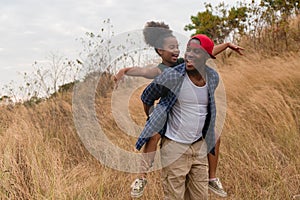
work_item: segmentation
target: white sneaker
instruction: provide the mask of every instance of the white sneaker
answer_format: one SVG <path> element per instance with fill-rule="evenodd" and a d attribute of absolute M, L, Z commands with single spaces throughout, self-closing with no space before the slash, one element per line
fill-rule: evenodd
<path fill-rule="evenodd" d="M 211 191 L 218 195 L 222 197 L 227 197 L 227 193 L 225 192 L 219 179 L 217 178 L 214 180 L 209 181 L 209 182 L 208 186 Z"/>
<path fill-rule="evenodd" d="M 146 187 L 147 182 L 146 178 L 138 178 L 132 183 L 131 188 L 132 188 L 131 193 L 131 197 L 134 198 L 138 198 L 142 196 L 144 191 L 145 185 Z"/>

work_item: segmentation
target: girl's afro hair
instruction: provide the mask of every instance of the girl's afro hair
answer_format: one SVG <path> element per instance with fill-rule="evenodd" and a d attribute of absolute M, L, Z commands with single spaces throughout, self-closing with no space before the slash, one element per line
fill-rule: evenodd
<path fill-rule="evenodd" d="M 147 44 L 155 48 L 161 48 L 162 44 L 163 46 L 164 38 L 172 36 L 173 37 L 174 37 L 172 34 L 172 30 L 170 30 L 168 25 L 167 25 L 163 22 L 159 22 L 149 21 L 151 22 L 147 22 L 143 30 L 143 33 L 145 41 Z"/>

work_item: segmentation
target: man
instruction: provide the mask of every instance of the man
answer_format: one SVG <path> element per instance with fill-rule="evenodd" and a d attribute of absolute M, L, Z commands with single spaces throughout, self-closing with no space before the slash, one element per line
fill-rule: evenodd
<path fill-rule="evenodd" d="M 209 37 L 199 34 L 192 37 L 188 43 L 185 55 L 185 63 L 166 70 L 151 83 L 144 91 L 142 95 L 142 100 L 144 104 L 145 112 L 149 115 L 149 110 L 153 105 L 155 100 L 160 99 L 160 101 L 152 113 L 136 145 L 137 150 L 141 148 L 153 133 L 158 132 L 163 135 L 161 148 L 162 174 L 162 182 L 164 191 L 165 199 L 207 199 L 208 195 L 208 171 L 207 152 L 214 154 L 215 138 L 215 131 L 214 133 L 216 114 L 214 93 L 219 81 L 218 73 L 204 64 L 210 57 L 215 58 L 212 53 L 214 45 Z"/>

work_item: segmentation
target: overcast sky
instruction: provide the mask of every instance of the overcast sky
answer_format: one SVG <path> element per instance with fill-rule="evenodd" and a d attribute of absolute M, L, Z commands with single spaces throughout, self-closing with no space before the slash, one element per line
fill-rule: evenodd
<path fill-rule="evenodd" d="M 22 77 L 17 73 L 32 70 L 32 64 L 36 61 L 45 60 L 49 53 L 53 52 L 71 59 L 76 58 L 82 47 L 80 43 L 77 39 L 84 35 L 86 31 L 97 33 L 103 24 L 103 20 L 110 18 L 113 27 L 113 31 L 117 34 L 143 28 L 146 22 L 150 20 L 163 21 L 167 23 L 173 31 L 186 35 L 188 37 L 191 33 L 183 30 L 184 26 L 190 23 L 190 17 L 200 11 L 204 11 L 204 2 L 209 2 L 216 5 L 224 1 L 218 0 L 208 0 L 204 1 L 196 0 L 171 0 L 167 1 L 157 0 L 148 1 L 144 0 L 75 0 L 0 0 L 0 85 L 0 89 L 11 80 L 18 80 Z M 236 1 L 231 0 L 227 0 L 225 4 L 234 5 Z"/>

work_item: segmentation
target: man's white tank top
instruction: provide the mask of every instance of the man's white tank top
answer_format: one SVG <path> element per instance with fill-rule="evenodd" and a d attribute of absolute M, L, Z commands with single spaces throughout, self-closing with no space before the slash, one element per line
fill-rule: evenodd
<path fill-rule="evenodd" d="M 208 100 L 208 92 L 207 85 L 200 87 L 195 85 L 190 79 L 187 74 L 180 89 L 179 95 L 175 104 L 169 114 L 169 118 L 167 124 L 167 129 L 165 135 L 168 138 L 180 143 L 190 144 L 198 140 L 202 136 L 202 132 L 207 114 Z"/>

